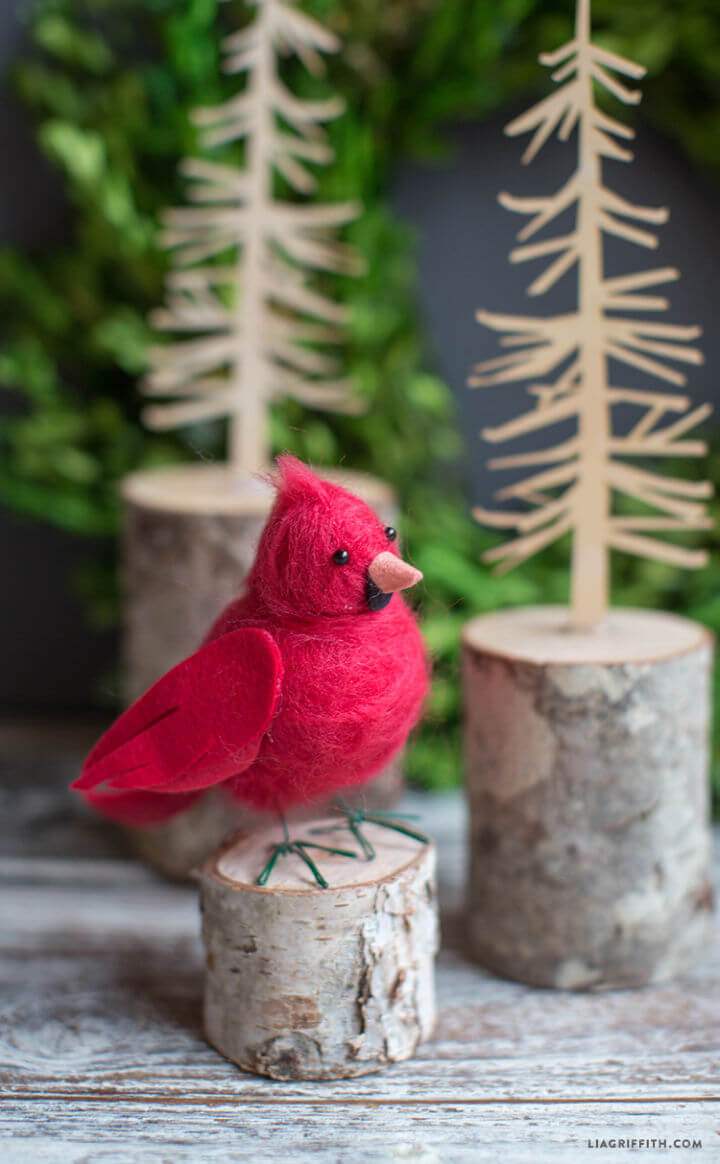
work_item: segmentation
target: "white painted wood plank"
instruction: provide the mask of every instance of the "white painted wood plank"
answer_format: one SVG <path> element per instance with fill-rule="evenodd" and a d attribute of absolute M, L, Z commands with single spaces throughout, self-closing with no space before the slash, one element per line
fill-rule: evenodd
<path fill-rule="evenodd" d="M 366 1079 L 326 1084 L 278 1084 L 243 1074 L 205 1045 L 200 1026 L 202 959 L 195 889 L 168 885 L 132 863 L 110 856 L 5 865 L 6 883 L 0 887 L 0 993 L 0 1079 L 5 1100 L 0 1111 L 0 1134 L 17 1137 L 1 1158 L 19 1162 L 134 1161 L 236 1160 L 241 1153 L 263 1163 L 289 1153 L 293 1160 L 496 1160 L 506 1153 L 514 1161 L 582 1160 L 591 1136 L 689 1135 L 715 1146 L 718 1115 L 711 1102 L 689 1102 L 720 1095 L 720 962 L 717 944 L 682 981 L 642 991 L 576 996 L 538 991 L 490 977 L 466 959 L 463 950 L 464 807 L 459 796 L 409 799 L 439 841 L 444 944 L 438 967 L 439 1021 L 437 1035 L 411 1062 Z M 698 1159 L 679 1148 L 670 1159 Z"/>
<path fill-rule="evenodd" d="M 22 1103 L 9 1108 L 0 1137 L 1 1156 L 11 1164 L 105 1164 L 176 1164 L 182 1162 L 221 1164 L 247 1159 L 256 1164 L 275 1164 L 284 1158 L 295 1164 L 316 1164 L 320 1161 L 372 1164 L 408 1161 L 420 1164 L 493 1164 L 505 1158 L 515 1164 L 577 1164 L 579 1160 L 596 1159 L 612 1164 L 625 1159 L 667 1160 L 677 1164 L 717 1160 L 718 1105 L 664 1104 L 648 1112 L 643 1104 L 521 1106 L 509 1104 L 400 1105 L 390 1102 L 370 1108 L 309 1101 L 300 1105 L 263 1103 L 240 1109 L 228 1102 L 214 1105 L 123 1103 L 108 1104 Z M 654 1138 L 667 1141 L 667 1151 L 592 1151 L 587 1144 L 597 1139 L 648 1140 Z M 702 1150 L 672 1145 L 701 1141 Z"/>
<path fill-rule="evenodd" d="M 199 1032 L 202 958 L 195 891 L 153 880 L 111 885 L 8 886 L 4 916 L 12 920 L 4 935 L 0 972 L 4 996 L 13 999 L 0 1027 L 0 1059 L 6 1064 L 5 1087 L 14 1094 L 126 1096 L 140 1089 L 149 1098 L 178 1093 L 213 1102 L 230 1093 L 238 1101 L 275 1093 L 273 1084 L 239 1073 L 206 1046 Z M 642 1097 L 657 1101 L 672 1096 L 691 1098 L 718 1094 L 720 1015 L 717 946 L 681 981 L 641 991 L 594 995 L 547 993 L 493 978 L 463 957 L 462 924 L 445 908 L 445 944 L 438 966 L 439 1022 L 436 1037 L 410 1064 L 367 1080 L 327 1085 L 328 1093 L 341 1098 L 361 1094 L 375 1100 L 384 1097 L 582 1098 Z M 285 1095 L 314 1094 L 314 1084 L 285 1085 Z M 451 876 L 443 897 L 452 899 L 457 887 Z"/>

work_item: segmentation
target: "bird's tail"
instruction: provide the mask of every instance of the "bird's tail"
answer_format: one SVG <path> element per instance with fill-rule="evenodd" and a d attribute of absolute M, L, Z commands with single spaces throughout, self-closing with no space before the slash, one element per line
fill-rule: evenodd
<path fill-rule="evenodd" d="M 101 790 L 89 790 L 82 793 L 84 800 L 98 812 L 114 822 L 133 828 L 152 827 L 163 823 L 187 809 L 205 793 L 204 789 L 184 793 L 168 794 L 139 790 L 127 792 L 113 792 L 110 788 Z"/>

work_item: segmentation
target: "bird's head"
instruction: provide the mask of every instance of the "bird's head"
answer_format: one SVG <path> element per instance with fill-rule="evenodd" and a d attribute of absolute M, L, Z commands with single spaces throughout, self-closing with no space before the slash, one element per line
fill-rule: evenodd
<path fill-rule="evenodd" d="M 396 529 L 385 525 L 363 501 L 341 487 L 318 477 L 309 467 L 287 453 L 278 458 L 279 473 L 275 482 L 279 494 L 262 536 L 248 584 L 267 607 L 281 616 L 307 618 L 378 612 L 388 606 L 396 592 L 412 586 L 422 579 L 422 573 L 399 557 Z"/>

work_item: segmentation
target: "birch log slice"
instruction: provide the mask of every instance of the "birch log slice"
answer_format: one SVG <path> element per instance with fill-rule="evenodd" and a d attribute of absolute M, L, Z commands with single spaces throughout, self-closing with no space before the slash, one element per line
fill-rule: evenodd
<path fill-rule="evenodd" d="M 124 523 L 122 546 L 124 605 L 123 663 L 126 703 L 133 702 L 170 668 L 196 650 L 221 610 L 240 593 L 254 559 L 257 544 L 276 495 L 271 485 L 255 480 L 238 484 L 227 466 L 200 463 L 136 472 L 123 480 Z M 184 878 L 236 828 L 256 826 L 258 817 L 219 790 L 164 826 L 128 831 L 133 848 L 159 871 L 171 877 Z M 397 524 L 397 505 L 393 491 L 383 482 L 369 475 L 329 469 L 322 475 L 360 495 L 387 524 Z M 396 801 L 403 788 L 402 765 L 397 760 L 363 790 L 362 799 L 372 808 L 388 807 Z"/>
<path fill-rule="evenodd" d="M 434 958 L 439 942 L 435 886 L 435 847 L 370 823 L 363 828 L 377 854 L 373 862 L 310 851 L 330 887 L 321 890 L 299 856 L 283 857 L 274 868 L 269 887 L 258 887 L 254 882 L 269 858 L 271 843 L 283 840 L 279 825 L 233 844 L 207 862 L 202 875 L 203 936 L 206 948 L 204 1019 L 206 1037 L 224 1056 L 249 1071 L 283 1080 L 319 1080 L 363 1075 L 411 1057 L 419 1043 L 431 1035 L 435 1021 Z M 319 838 L 326 844 L 352 850 L 346 829 L 338 829 Z M 293 831 L 293 839 L 310 838 L 309 825 Z M 337 823 L 315 819 L 320 827 Z"/>
<path fill-rule="evenodd" d="M 671 978 L 689 965 L 705 940 L 712 902 L 709 874 L 709 758 L 711 637 L 704 627 L 674 615 L 638 610 L 613 610 L 595 631 L 570 631 L 566 609 L 546 607 L 513 610 L 473 620 L 464 632 L 467 788 L 471 811 L 471 861 L 468 907 L 470 943 L 478 960 L 500 975 L 537 985 L 576 989 L 633 986 Z"/>

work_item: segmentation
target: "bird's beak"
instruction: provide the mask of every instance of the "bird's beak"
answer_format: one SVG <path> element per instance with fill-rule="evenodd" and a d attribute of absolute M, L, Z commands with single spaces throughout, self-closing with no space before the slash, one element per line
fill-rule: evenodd
<path fill-rule="evenodd" d="M 420 571 L 391 552 L 385 551 L 375 557 L 368 568 L 367 603 L 371 611 L 380 610 L 389 603 L 393 593 L 412 587 L 422 579 L 423 575 Z"/>

